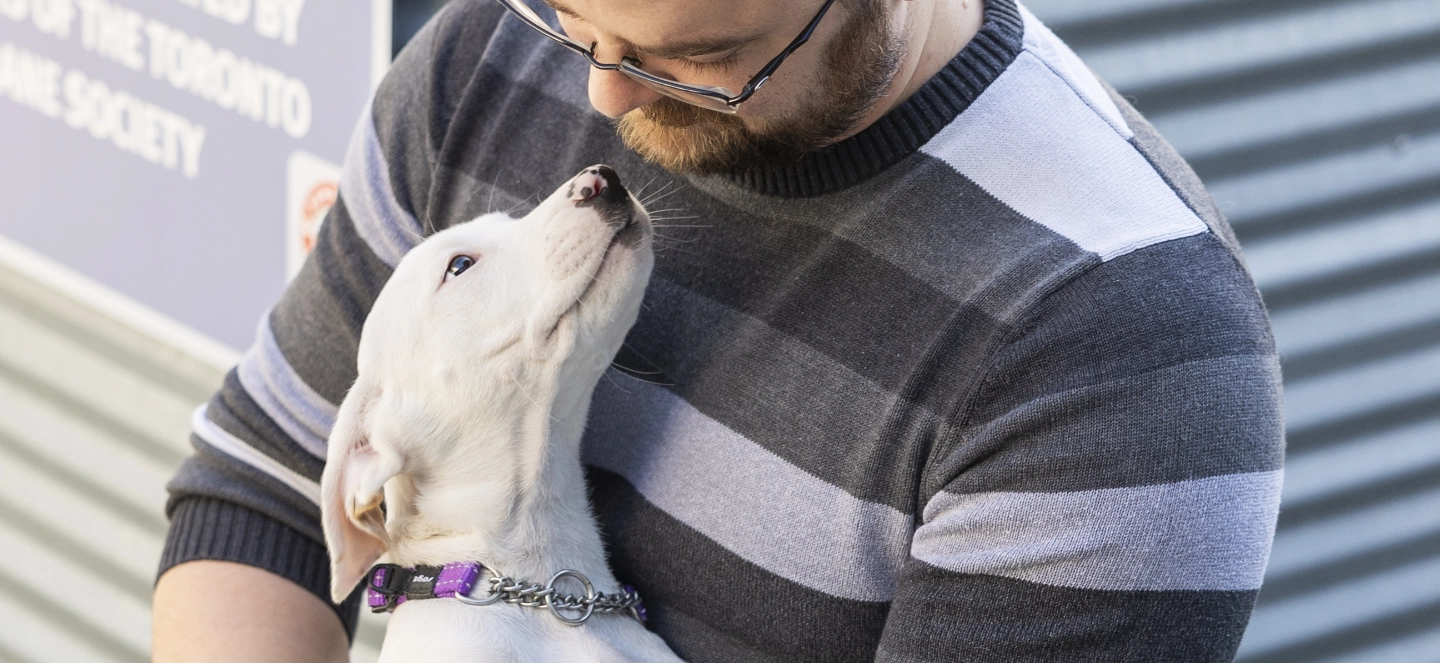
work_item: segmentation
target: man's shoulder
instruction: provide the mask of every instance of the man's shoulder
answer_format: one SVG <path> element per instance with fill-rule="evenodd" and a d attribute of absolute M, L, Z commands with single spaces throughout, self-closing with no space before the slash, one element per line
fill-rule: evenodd
<path fill-rule="evenodd" d="M 482 53 L 507 12 L 502 4 L 493 0 L 452 0 L 432 17 L 415 41 L 421 43 L 425 41 L 422 37 L 426 31 L 433 31 L 432 43 L 436 46 L 447 46 L 455 50 L 435 49 L 435 54 L 450 57 L 466 52 Z"/>
<path fill-rule="evenodd" d="M 396 57 L 387 81 L 395 92 L 418 85 L 425 85 L 429 94 L 438 97 L 458 97 L 472 82 L 482 67 L 497 75 L 495 81 L 486 81 L 491 86 L 500 83 L 512 83 L 526 76 L 534 76 L 535 52 L 551 45 L 544 37 L 517 20 L 512 20 L 509 11 L 496 0 L 453 0 L 429 20 Z M 380 94 L 385 95 L 388 87 L 382 86 Z"/>

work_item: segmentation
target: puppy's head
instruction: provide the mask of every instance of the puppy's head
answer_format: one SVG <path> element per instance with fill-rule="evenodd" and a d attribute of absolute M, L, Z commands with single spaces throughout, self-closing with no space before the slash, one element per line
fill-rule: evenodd
<path fill-rule="evenodd" d="M 608 166 L 594 166 L 571 178 L 523 219 L 493 213 L 433 235 L 407 253 L 380 294 L 364 326 L 358 353 L 358 379 L 343 403 L 331 435 L 322 483 L 322 521 L 332 561 L 332 598 L 340 602 L 390 544 L 381 508 L 384 484 L 399 474 L 426 476 L 455 457 L 457 448 L 488 428 L 505 430 L 521 424 L 526 414 L 582 390 L 587 398 L 634 322 L 653 263 L 649 217 Z M 395 496 L 386 504 L 392 519 L 412 506 Z M 474 495 L 450 501 L 458 508 L 475 508 Z M 468 449 L 469 456 L 499 451 Z M 449 508 L 443 504 L 426 505 L 427 510 Z"/>

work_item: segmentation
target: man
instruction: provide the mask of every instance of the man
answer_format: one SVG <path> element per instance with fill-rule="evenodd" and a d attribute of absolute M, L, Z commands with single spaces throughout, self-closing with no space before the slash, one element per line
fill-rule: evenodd
<path fill-rule="evenodd" d="M 776 3 L 763 0 L 551 0 L 563 36 L 524 8 L 489 0 L 456 0 L 405 49 L 359 126 L 346 162 L 340 197 L 311 260 L 260 328 L 259 340 L 196 422 L 195 453 L 172 483 L 172 526 L 155 598 L 156 660 L 342 660 L 356 605 L 323 602 L 328 579 L 314 495 L 332 415 L 354 376 L 355 342 L 374 296 L 415 238 L 494 209 L 521 208 L 586 164 L 607 162 L 645 196 L 659 223 L 657 267 L 640 320 L 595 398 L 584 445 L 594 503 L 617 575 L 645 595 L 654 628 L 688 661 L 1219 661 L 1232 659 L 1262 577 L 1278 504 L 1282 444 L 1278 368 L 1265 314 L 1225 222 L 1188 168 L 1141 118 L 1014 0 L 852 0 Z"/>

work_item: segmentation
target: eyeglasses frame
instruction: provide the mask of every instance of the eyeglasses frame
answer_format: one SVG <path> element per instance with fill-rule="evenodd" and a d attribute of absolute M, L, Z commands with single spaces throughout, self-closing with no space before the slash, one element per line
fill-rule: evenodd
<path fill-rule="evenodd" d="M 524 23 L 557 43 L 580 54 L 595 68 L 608 71 L 618 71 L 662 87 L 715 100 L 724 104 L 724 109 L 691 103 L 704 109 L 733 114 L 738 111 L 738 106 L 747 100 L 765 84 L 784 61 L 797 49 L 808 41 L 824 16 L 835 0 L 827 0 L 799 35 L 745 84 L 740 93 L 736 94 L 723 86 L 708 86 L 682 83 L 650 74 L 641 69 L 639 60 L 625 55 L 619 63 L 602 63 L 594 56 L 594 45 L 588 48 L 567 36 L 555 31 L 521 0 L 496 0 Z M 691 104 L 681 97 L 677 99 Z"/>

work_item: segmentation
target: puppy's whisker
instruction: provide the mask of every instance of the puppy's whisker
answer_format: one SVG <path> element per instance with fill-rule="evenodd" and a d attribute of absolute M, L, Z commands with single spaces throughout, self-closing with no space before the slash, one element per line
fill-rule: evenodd
<path fill-rule="evenodd" d="M 493 207 L 495 193 L 498 183 L 498 177 L 499 173 L 498 169 L 492 181 L 492 185 L 487 202 L 486 209 L 487 209 L 487 214 L 494 212 L 494 205 Z"/>
<path fill-rule="evenodd" d="M 522 208 L 528 201 L 526 200 L 520 200 L 513 205 L 504 212 L 507 216 L 511 215 L 518 209 Z"/>
<path fill-rule="evenodd" d="M 634 380 L 644 383 L 663 387 L 668 386 L 674 386 L 674 383 L 667 383 L 649 380 L 647 380 L 631 373 L 628 369 L 622 369 L 618 372 Z"/>
<path fill-rule="evenodd" d="M 611 371 L 605 371 L 602 375 L 617 389 L 626 394 L 629 395 L 633 393 L 625 388 L 610 375 Z M 612 363 L 611 365 L 618 369 L 619 367 Z"/>
<path fill-rule="evenodd" d="M 622 347 L 628 349 L 637 357 L 649 365 L 655 370 L 658 375 L 662 370 L 658 365 L 658 364 L 641 353 L 626 341 L 622 341 Z"/>
<path fill-rule="evenodd" d="M 402 223 L 395 224 L 395 226 L 405 233 L 417 244 L 423 241 L 426 237 L 423 233 L 424 225 L 422 224 L 421 232 L 416 232 Z"/>
<path fill-rule="evenodd" d="M 624 366 L 623 366 L 617 362 L 612 362 L 610 365 L 620 370 L 632 373 L 646 375 L 660 375 L 661 371 L 644 371 Z"/>
<path fill-rule="evenodd" d="M 674 182 L 667 182 L 660 187 L 657 191 L 651 194 L 651 196 L 657 195 L 661 192 L 665 191 Z M 650 200 L 650 198 L 640 198 L 642 202 Z"/>
<path fill-rule="evenodd" d="M 685 249 L 678 246 L 670 245 L 665 245 L 655 247 L 655 253 L 659 254 L 671 251 L 690 255 L 705 256 L 710 255 L 705 252 Z"/>
<path fill-rule="evenodd" d="M 700 240 L 697 238 L 693 238 L 685 239 L 668 236 L 658 233 L 654 233 L 654 235 L 657 239 L 661 239 L 670 242 L 686 244 L 695 242 Z"/>
<path fill-rule="evenodd" d="M 650 205 L 681 190 L 679 186 L 676 186 L 675 188 L 668 191 L 671 183 L 667 183 L 667 185 L 659 190 L 649 198 L 642 201 L 642 206 L 648 207 Z"/>
<path fill-rule="evenodd" d="M 684 236 L 680 236 L 672 235 L 656 231 L 652 231 L 652 235 L 658 240 L 678 241 L 682 243 L 688 243 L 701 240 L 704 237 Z"/>
<path fill-rule="evenodd" d="M 544 410 L 540 404 L 524 387 L 513 375 L 506 375 L 521 393 L 525 395 L 528 400 L 538 409 Z M 558 424 L 559 421 L 550 410 L 545 410 L 549 419 Z"/>
<path fill-rule="evenodd" d="M 644 191 L 659 177 L 658 173 L 652 176 L 648 181 L 632 194 L 635 199 L 639 200 L 643 200 Z"/>

